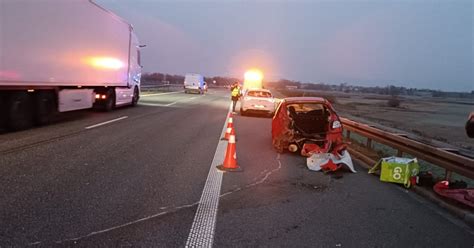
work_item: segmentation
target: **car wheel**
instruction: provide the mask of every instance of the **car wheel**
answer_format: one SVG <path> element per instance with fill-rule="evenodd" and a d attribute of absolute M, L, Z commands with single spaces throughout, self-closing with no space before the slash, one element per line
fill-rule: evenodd
<path fill-rule="evenodd" d="M 246 115 L 246 111 L 244 111 L 241 107 L 240 109 L 240 114 L 241 116 L 245 116 Z"/>
<path fill-rule="evenodd" d="M 278 141 L 274 139 L 272 139 L 272 144 L 274 148 L 277 152 L 278 153 L 283 153 L 285 149 L 283 147 L 281 143 L 281 142 Z"/>

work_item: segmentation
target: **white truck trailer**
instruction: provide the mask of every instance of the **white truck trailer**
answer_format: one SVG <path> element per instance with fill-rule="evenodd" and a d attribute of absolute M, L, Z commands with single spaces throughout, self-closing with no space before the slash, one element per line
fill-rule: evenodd
<path fill-rule="evenodd" d="M 0 0 L 0 126 L 13 131 L 27 128 L 34 124 L 39 125 L 48 123 L 56 113 L 95 107 L 108 111 L 119 105 L 136 105 L 139 99 L 141 70 L 140 59 L 140 45 L 131 25 L 113 13 L 103 8 L 90 0 L 76 0 L 72 1 L 56 0 L 26 1 Z"/>

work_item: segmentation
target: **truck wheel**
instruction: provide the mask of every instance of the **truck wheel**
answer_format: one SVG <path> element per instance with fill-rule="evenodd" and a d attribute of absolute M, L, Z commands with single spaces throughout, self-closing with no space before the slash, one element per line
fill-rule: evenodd
<path fill-rule="evenodd" d="M 57 107 L 55 99 L 55 92 L 53 91 L 39 91 L 36 93 L 35 100 L 35 109 L 34 118 L 35 124 L 40 125 L 44 125 L 49 123 L 53 120 L 54 116 L 57 112 Z"/>
<path fill-rule="evenodd" d="M 32 126 L 33 122 L 32 101 L 33 97 L 25 91 L 21 91 L 19 92 L 12 92 L 7 100 L 7 129 L 15 131 L 26 129 Z"/>
<path fill-rule="evenodd" d="M 139 91 L 137 87 L 136 88 L 135 86 L 133 95 L 132 104 L 130 105 L 135 106 L 136 106 L 139 100 Z"/>
<path fill-rule="evenodd" d="M 116 101 L 115 90 L 112 88 L 111 88 L 107 90 L 106 96 L 106 100 L 104 103 L 103 110 L 107 112 L 108 112 L 114 109 L 115 107 L 115 99 Z"/>

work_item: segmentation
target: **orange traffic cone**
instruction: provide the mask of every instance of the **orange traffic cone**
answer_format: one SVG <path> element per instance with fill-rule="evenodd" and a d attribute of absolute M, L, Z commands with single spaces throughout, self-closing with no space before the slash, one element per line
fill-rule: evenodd
<path fill-rule="evenodd" d="M 229 116 L 227 128 L 225 134 L 225 136 L 220 140 L 229 140 L 230 136 L 233 131 L 231 130 L 235 129 L 233 127 L 233 119 L 231 115 L 232 114 L 229 114 L 230 118 Z"/>
<path fill-rule="evenodd" d="M 220 139 L 223 140 L 229 140 L 230 136 L 232 133 L 233 132 L 234 132 L 232 127 L 227 127 L 225 134 L 226 135 L 222 138 Z"/>
<path fill-rule="evenodd" d="M 233 172 L 239 172 L 243 171 L 242 168 L 237 165 L 236 149 L 235 140 L 235 135 L 231 135 L 228 143 L 225 158 L 223 164 L 216 167 L 218 169 L 222 171 Z"/>
<path fill-rule="evenodd" d="M 233 117 L 231 116 L 230 118 L 229 116 L 227 128 L 229 128 L 229 127 L 233 128 Z"/>

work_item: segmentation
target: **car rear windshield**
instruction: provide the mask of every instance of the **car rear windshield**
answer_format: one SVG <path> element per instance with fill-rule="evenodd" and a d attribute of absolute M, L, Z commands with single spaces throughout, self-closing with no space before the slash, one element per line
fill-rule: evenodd
<path fill-rule="evenodd" d="M 321 112 L 324 112 L 325 108 L 324 104 L 318 103 L 297 103 L 293 104 L 289 104 L 288 107 L 289 110 L 292 106 L 294 108 L 295 112 L 299 113 L 300 112 L 307 112 L 317 110 L 321 110 Z"/>
<path fill-rule="evenodd" d="M 247 95 L 253 97 L 261 97 L 268 98 L 272 97 L 271 93 L 264 91 L 249 91 Z"/>

